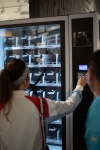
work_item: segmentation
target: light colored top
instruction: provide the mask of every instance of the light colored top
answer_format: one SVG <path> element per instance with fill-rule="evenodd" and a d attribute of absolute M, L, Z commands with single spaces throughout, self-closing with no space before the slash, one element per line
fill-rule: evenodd
<path fill-rule="evenodd" d="M 12 107 L 11 111 L 8 116 L 9 121 L 7 121 L 7 120 L 3 113 L 3 106 L 1 103 L 0 108 L 0 150 L 41 150 L 43 149 L 42 142 L 41 130 L 39 116 L 39 112 L 35 105 L 34 105 L 33 101 L 37 102 L 37 98 L 36 97 L 32 97 L 28 98 L 25 96 L 29 95 L 24 91 L 18 90 L 20 91 L 15 91 L 13 92 L 12 103 Z M 50 123 L 50 122 L 66 115 L 72 112 L 80 102 L 82 98 L 82 93 L 83 87 L 81 86 L 77 86 L 72 95 L 65 101 L 56 101 L 44 98 L 45 110 L 46 123 Z M 5 111 L 7 111 L 7 104 L 5 107 Z"/>

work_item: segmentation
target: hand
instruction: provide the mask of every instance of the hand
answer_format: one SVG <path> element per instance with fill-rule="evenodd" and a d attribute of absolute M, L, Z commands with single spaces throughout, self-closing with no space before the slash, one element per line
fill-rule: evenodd
<path fill-rule="evenodd" d="M 86 77 L 80 77 L 77 83 L 77 85 L 81 85 L 83 88 L 86 84 L 86 80 L 87 81 Z"/>

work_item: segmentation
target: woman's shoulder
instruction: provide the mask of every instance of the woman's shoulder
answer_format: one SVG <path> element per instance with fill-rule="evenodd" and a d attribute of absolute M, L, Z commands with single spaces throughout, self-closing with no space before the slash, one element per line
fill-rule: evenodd
<path fill-rule="evenodd" d="M 100 115 L 100 96 L 96 98 L 95 98 L 90 106 L 88 113 L 87 118 L 89 118 L 93 120 L 93 117 L 95 120 L 98 116 L 96 115 Z"/>
<path fill-rule="evenodd" d="M 92 108 L 96 108 L 95 107 L 97 108 L 100 107 L 100 96 L 96 98 L 95 98 L 92 103 L 91 106 Z"/>

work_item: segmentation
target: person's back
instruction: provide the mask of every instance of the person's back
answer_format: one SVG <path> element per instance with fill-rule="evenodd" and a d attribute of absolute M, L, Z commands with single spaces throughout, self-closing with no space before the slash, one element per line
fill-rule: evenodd
<path fill-rule="evenodd" d="M 91 55 L 89 62 L 89 67 L 87 77 L 87 82 L 91 90 L 95 96 L 96 97 L 92 103 L 89 109 L 87 117 L 86 126 L 86 131 L 85 136 L 87 148 L 89 150 L 100 150 L 100 50 L 95 52 Z"/>
<path fill-rule="evenodd" d="M 37 150 L 41 150 L 42 144 L 41 130 L 39 117 L 39 113 L 37 109 L 32 103 L 32 102 L 25 97 L 28 94 L 25 92 L 20 90 L 18 91 L 14 91 L 14 93 L 12 99 L 12 108 L 10 112 L 8 117 L 9 121 L 8 121 L 5 116 L 4 118 L 3 107 L 1 108 L 0 125 L 0 134 L 2 149 L 5 150 L 31 150 L 36 148 Z M 5 110 L 6 112 L 7 107 L 6 105 Z"/>
<path fill-rule="evenodd" d="M 43 143 L 42 130 L 41 126 L 40 117 L 41 116 L 38 108 L 42 107 L 37 97 L 31 97 L 24 91 L 29 85 L 30 80 L 29 77 L 29 70 L 25 63 L 21 60 L 17 59 L 15 59 L 10 62 L 7 65 L 1 72 L 0 77 L 0 150 L 44 150 Z M 50 122 L 66 115 L 73 111 L 80 102 L 82 98 L 82 90 L 86 83 L 86 78 L 80 78 L 77 84 L 76 88 L 71 96 L 64 102 L 63 100 L 62 102 L 50 100 L 45 98 L 43 98 L 45 112 L 43 114 L 46 119 L 46 123 L 50 123 Z"/>

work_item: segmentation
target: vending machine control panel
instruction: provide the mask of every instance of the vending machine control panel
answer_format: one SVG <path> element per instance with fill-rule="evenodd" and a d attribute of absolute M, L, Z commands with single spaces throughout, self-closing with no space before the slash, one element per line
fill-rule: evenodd
<path fill-rule="evenodd" d="M 94 46 L 93 39 L 93 18 L 79 18 L 77 19 L 72 19 L 72 59 L 73 81 L 73 91 L 76 86 L 77 82 L 79 78 L 80 77 L 85 76 L 87 75 L 88 65 L 88 61 L 90 56 L 93 52 L 93 44 Z M 86 150 L 85 142 L 84 138 L 85 130 L 85 126 L 87 113 L 90 105 L 93 100 L 93 95 L 90 90 L 89 85 L 88 87 L 87 83 L 82 92 L 82 100 L 75 110 L 74 109 L 73 116 L 73 150 L 79 149 L 84 150 Z"/>
<path fill-rule="evenodd" d="M 87 76 L 87 73 L 88 65 L 79 65 L 78 67 L 78 71 L 77 75 L 78 79 L 81 77 Z"/>

